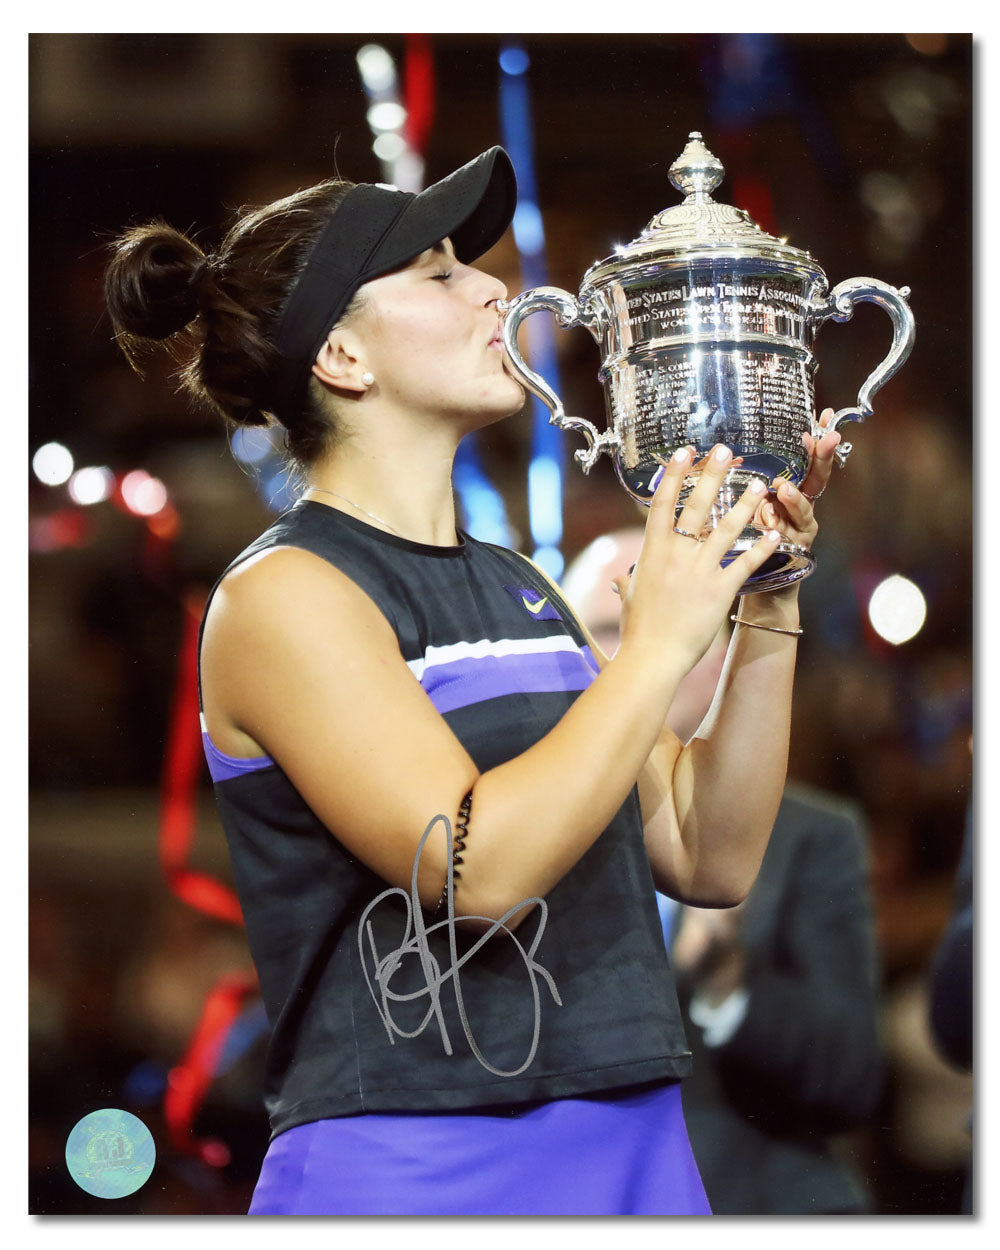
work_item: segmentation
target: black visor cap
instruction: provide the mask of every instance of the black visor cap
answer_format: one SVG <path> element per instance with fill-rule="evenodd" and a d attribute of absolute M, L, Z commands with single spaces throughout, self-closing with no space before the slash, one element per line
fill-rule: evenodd
<path fill-rule="evenodd" d="M 498 242 L 512 221 L 516 204 L 516 180 L 510 157 L 497 145 L 418 194 L 376 184 L 360 184 L 348 191 L 317 241 L 290 296 L 274 339 L 282 359 L 273 384 L 273 410 L 278 417 L 296 412 L 302 402 L 314 362 L 329 331 L 340 318 L 358 288 L 366 282 L 400 268 L 448 236 L 459 261 L 469 264 Z"/>
<path fill-rule="evenodd" d="M 446 237 L 450 237 L 457 258 L 464 263 L 471 263 L 497 243 L 511 223 L 516 205 L 517 190 L 513 165 L 503 148 L 495 146 L 438 182 L 412 197 L 386 237 L 372 255 L 364 281 L 405 264 Z"/>

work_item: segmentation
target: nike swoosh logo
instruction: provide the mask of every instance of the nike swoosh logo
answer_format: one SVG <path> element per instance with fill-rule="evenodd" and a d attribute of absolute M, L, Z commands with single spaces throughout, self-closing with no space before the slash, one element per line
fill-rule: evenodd
<path fill-rule="evenodd" d="M 531 613 L 537 615 L 542 609 L 548 601 L 548 596 L 535 603 L 529 602 L 522 593 L 522 602 L 526 609 Z"/>

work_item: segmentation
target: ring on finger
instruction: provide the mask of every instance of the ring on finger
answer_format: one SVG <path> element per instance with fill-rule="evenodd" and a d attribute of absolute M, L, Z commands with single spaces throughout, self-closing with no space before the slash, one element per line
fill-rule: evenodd
<path fill-rule="evenodd" d="M 693 539 L 697 542 L 701 542 L 700 536 L 675 526 L 673 528 L 673 532 L 681 536 Z"/>
<path fill-rule="evenodd" d="M 806 492 L 800 489 L 800 493 L 811 503 L 813 503 L 820 498 L 825 491 L 826 487 L 824 486 L 817 494 L 813 495 Z"/>

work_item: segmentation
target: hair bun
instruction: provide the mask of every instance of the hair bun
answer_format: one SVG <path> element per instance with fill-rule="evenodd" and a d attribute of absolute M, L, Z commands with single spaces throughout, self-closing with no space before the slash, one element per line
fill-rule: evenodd
<path fill-rule="evenodd" d="M 258 209 L 243 209 L 218 244 L 218 252 L 208 255 L 192 240 L 159 219 L 127 230 L 111 242 L 105 278 L 105 299 L 118 345 L 140 376 L 159 346 L 176 362 L 176 378 L 196 402 L 236 426 L 271 426 L 275 418 L 274 379 L 283 361 L 273 342 L 277 322 L 316 242 L 352 184 L 329 179 Z M 300 465 L 311 463 L 331 442 L 334 427 L 319 383 L 312 387 L 298 409 L 282 414 L 289 453 Z"/>
<path fill-rule="evenodd" d="M 105 273 L 105 298 L 117 334 L 128 339 L 162 340 L 185 328 L 199 312 L 198 287 L 208 261 L 201 249 L 184 235 L 164 223 L 155 222 L 130 229 L 112 244 L 112 256 Z"/>
<path fill-rule="evenodd" d="M 213 265 L 215 257 L 203 255 L 190 274 L 188 280 L 188 286 L 194 292 L 196 297 L 205 274 Z"/>

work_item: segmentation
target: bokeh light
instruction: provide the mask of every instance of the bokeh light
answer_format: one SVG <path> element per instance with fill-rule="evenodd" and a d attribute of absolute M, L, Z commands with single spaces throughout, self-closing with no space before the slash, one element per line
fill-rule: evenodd
<path fill-rule="evenodd" d="M 233 434 L 231 443 L 233 454 L 237 460 L 243 463 L 258 463 L 268 458 L 274 449 L 273 429 L 262 427 L 241 427 Z"/>
<path fill-rule="evenodd" d="M 383 100 L 372 104 L 367 113 L 367 120 L 373 131 L 395 131 L 401 128 L 406 120 L 406 110 L 401 104 L 392 100 Z"/>
<path fill-rule="evenodd" d="M 536 204 L 528 202 L 517 205 L 512 223 L 517 244 L 522 252 L 533 254 L 542 251 L 545 242 L 542 216 Z"/>
<path fill-rule="evenodd" d="M 921 629 L 926 619 L 927 607 L 924 595 L 916 584 L 901 575 L 893 575 L 880 582 L 869 599 L 868 612 L 871 625 L 882 638 L 895 645 L 911 640 Z"/>
<path fill-rule="evenodd" d="M 522 75 L 529 67 L 530 61 L 527 53 L 521 47 L 506 47 L 500 52 L 499 63 L 504 73 L 514 76 Z"/>
<path fill-rule="evenodd" d="M 128 509 L 136 515 L 149 517 L 155 515 L 166 505 L 168 498 L 167 490 L 163 483 L 142 469 L 136 469 L 125 475 L 121 482 L 120 489 L 122 499 Z"/>
<path fill-rule="evenodd" d="M 396 72 L 393 59 L 383 46 L 375 44 L 366 44 L 356 54 L 356 62 L 365 87 L 369 92 L 381 92 L 390 90 L 396 85 Z"/>
<path fill-rule="evenodd" d="M 112 471 L 104 466 L 88 466 L 75 471 L 69 480 L 68 491 L 70 498 L 79 505 L 93 505 L 108 499 L 114 491 L 115 477 Z"/>
<path fill-rule="evenodd" d="M 390 162 L 398 160 L 406 150 L 405 140 L 396 131 L 388 131 L 380 134 L 376 137 L 372 145 L 372 149 L 375 155 L 382 161 Z"/>
<path fill-rule="evenodd" d="M 58 442 L 48 442 L 37 449 L 32 460 L 32 468 L 37 478 L 46 485 L 57 486 L 66 483 L 73 473 L 74 463 L 73 457 L 68 448 Z"/>

